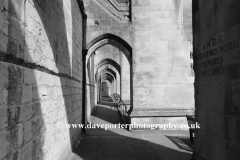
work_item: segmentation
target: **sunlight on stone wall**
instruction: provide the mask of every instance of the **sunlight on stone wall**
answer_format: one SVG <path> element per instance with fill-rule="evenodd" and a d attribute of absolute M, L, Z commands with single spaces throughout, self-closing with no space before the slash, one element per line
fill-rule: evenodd
<path fill-rule="evenodd" d="M 1 144 L 0 149 L 0 159 L 8 158 L 13 159 L 54 159 L 58 160 L 65 159 L 76 156 L 71 152 L 81 135 L 81 130 L 77 129 L 73 130 L 58 126 L 57 124 L 74 123 L 81 123 L 82 119 L 81 113 L 82 111 L 82 83 L 81 85 L 82 77 L 82 16 L 78 4 L 76 0 L 68 1 L 56 0 L 58 1 L 49 1 L 45 0 L 41 1 L 35 0 L 18 0 L 4 0 L 0 2 L 1 9 L 0 28 L 0 53 L 1 59 L 0 66 L 0 103 L 1 107 L 0 140 Z"/>

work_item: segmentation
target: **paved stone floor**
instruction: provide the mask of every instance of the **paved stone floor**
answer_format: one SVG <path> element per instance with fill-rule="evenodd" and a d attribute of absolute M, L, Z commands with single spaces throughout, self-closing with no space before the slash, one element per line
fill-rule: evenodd
<path fill-rule="evenodd" d="M 191 160 L 192 149 L 188 143 L 188 131 L 149 131 L 128 131 L 124 129 L 111 129 L 107 130 L 101 129 L 89 129 L 84 136 L 76 152 L 77 155 L 83 160 Z M 105 105 L 98 105 L 94 111 L 92 118 L 92 124 L 117 124 L 121 121 L 120 117 L 116 108 Z"/>

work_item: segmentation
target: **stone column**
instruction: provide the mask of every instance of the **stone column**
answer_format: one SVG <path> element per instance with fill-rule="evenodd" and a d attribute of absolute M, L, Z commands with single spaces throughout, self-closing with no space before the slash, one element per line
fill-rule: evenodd
<path fill-rule="evenodd" d="M 240 11 L 240 0 L 222 1 L 209 1 L 193 0 L 193 27 L 194 43 L 193 49 L 195 78 L 196 120 L 200 125 L 200 129 L 196 130 L 195 146 L 194 159 L 197 160 L 218 160 L 229 160 L 240 159 L 239 151 L 240 147 L 240 73 L 239 62 L 240 58 L 239 54 L 240 50 L 240 23 L 239 19 Z"/>
<path fill-rule="evenodd" d="M 181 22 L 181 1 L 177 0 L 135 0 L 132 5 L 133 17 L 133 33 L 134 37 L 133 50 L 133 87 L 134 91 L 133 98 L 133 103 L 132 122 L 141 123 L 166 123 L 164 122 L 182 123 L 186 124 L 185 115 L 188 114 L 193 114 L 194 104 L 194 91 L 193 84 L 194 76 L 189 73 L 191 70 L 190 65 L 191 61 L 190 56 L 190 40 L 184 31 Z"/>
<path fill-rule="evenodd" d="M 120 54 L 121 58 L 121 86 L 122 92 L 121 96 L 122 100 L 130 100 L 130 66 L 128 61 L 126 57 L 123 53 Z"/>

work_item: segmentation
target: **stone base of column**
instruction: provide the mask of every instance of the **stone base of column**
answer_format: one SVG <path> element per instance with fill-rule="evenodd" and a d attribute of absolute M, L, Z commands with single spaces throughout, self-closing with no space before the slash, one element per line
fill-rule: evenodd
<path fill-rule="evenodd" d="M 131 130 L 140 130 L 147 129 L 145 130 L 151 129 L 150 126 L 155 126 L 155 129 L 174 130 L 187 130 L 187 122 L 186 115 L 193 115 L 194 113 L 194 109 L 146 109 L 134 108 L 129 118 L 129 122 L 132 126 Z M 173 125 L 176 125 L 175 128 Z M 178 128 L 176 128 L 177 125 Z M 172 126 L 170 127 L 171 124 Z"/>

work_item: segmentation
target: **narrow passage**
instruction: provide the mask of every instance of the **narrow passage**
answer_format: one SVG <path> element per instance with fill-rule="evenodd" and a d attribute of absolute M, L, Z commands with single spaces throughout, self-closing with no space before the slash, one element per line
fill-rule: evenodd
<path fill-rule="evenodd" d="M 129 131 L 125 129 L 115 128 L 111 128 L 107 130 L 100 128 L 91 128 L 93 129 L 88 129 L 86 133 L 80 143 L 76 152 L 82 160 L 145 160 L 149 159 L 154 160 L 191 160 L 192 149 L 184 142 L 188 139 L 187 132 L 183 131 L 167 132 L 172 136 L 167 136 L 161 131 Z M 92 115 L 91 124 L 117 124 L 122 123 L 121 119 L 115 104 L 105 97 L 104 101 L 97 105 Z"/>

